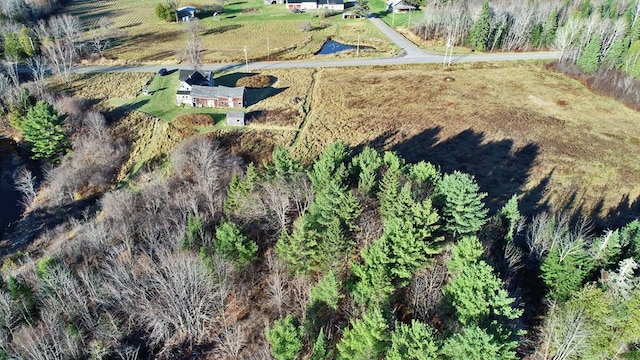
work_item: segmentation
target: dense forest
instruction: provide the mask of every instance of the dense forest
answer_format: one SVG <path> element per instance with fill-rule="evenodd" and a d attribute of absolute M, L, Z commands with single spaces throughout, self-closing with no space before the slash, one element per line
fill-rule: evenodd
<path fill-rule="evenodd" d="M 543 359 L 639 357 L 640 289 L 636 273 L 640 259 L 640 222 L 635 221 L 620 229 L 595 234 L 587 221 L 571 222 L 567 216 L 542 213 L 526 221 L 519 212 L 515 196 L 495 214 L 489 214 L 473 176 L 459 172 L 444 174 L 428 162 L 409 164 L 393 152 L 379 153 L 372 148 L 350 149 L 340 142 L 330 145 L 313 163 L 304 166 L 285 149 L 277 147 L 270 162 L 247 165 L 203 136 L 184 142 L 172 155 L 168 166 L 138 175 L 132 185 L 105 191 L 108 175 L 97 170 L 119 165 L 118 149 L 107 148 L 95 158 L 102 163 L 88 163 L 86 153 L 116 143 L 98 113 L 78 115 L 80 130 L 71 145 L 73 151 L 48 173 L 35 198 L 25 199 L 28 213 L 50 212 L 74 203 L 77 197 L 99 196 L 98 202 L 71 213 L 49 232 L 21 229 L 23 237 L 36 235 L 37 253 L 16 252 L 5 258 L 2 268 L 1 308 L 3 355 L 8 358 L 209 358 L 344 359 L 513 359 L 526 356 Z"/>

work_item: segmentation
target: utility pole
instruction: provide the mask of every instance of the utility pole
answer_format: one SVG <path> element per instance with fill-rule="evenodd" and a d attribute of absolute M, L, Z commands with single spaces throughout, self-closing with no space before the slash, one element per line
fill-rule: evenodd
<path fill-rule="evenodd" d="M 358 35 L 357 46 L 357 57 L 359 57 L 360 40 L 360 35 Z"/>
<path fill-rule="evenodd" d="M 269 37 L 267 37 L 267 47 L 268 57 L 267 59 L 269 62 L 270 58 L 270 52 Z"/>
<path fill-rule="evenodd" d="M 247 73 L 249 71 L 248 62 L 247 48 L 245 44 L 244 48 L 245 62 L 246 69 Z"/>

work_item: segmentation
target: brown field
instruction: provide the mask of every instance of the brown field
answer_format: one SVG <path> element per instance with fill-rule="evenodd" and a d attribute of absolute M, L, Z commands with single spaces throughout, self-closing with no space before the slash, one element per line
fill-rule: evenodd
<path fill-rule="evenodd" d="M 278 91 L 246 109 L 257 119 L 244 130 L 209 129 L 210 134 L 249 160 L 260 161 L 268 156 L 274 145 L 290 145 L 298 157 L 308 159 L 317 155 L 326 144 L 340 139 L 355 147 L 367 144 L 378 148 L 398 151 L 410 162 L 425 160 L 433 162 L 449 172 L 457 169 L 475 174 L 493 209 L 498 207 L 513 194 L 521 195 L 521 205 L 525 211 L 562 207 L 583 208 L 601 216 L 630 214 L 632 205 L 620 200 L 632 202 L 640 195 L 640 166 L 636 154 L 640 153 L 640 114 L 611 99 L 594 94 L 578 82 L 545 69 L 543 64 L 503 63 L 456 65 L 455 69 L 445 70 L 439 66 L 421 65 L 382 67 L 273 70 L 262 73 L 276 79 L 272 87 Z M 137 151 L 146 155 L 130 164 L 128 171 L 150 161 L 160 153 L 166 154 L 179 137 L 167 136 L 172 146 L 149 145 L 153 150 Z M 134 129 L 136 139 L 145 139 L 145 132 L 154 131 L 156 140 L 163 138 L 147 125 L 139 129 L 132 123 L 124 127 Z M 112 75 L 93 76 L 90 81 L 107 84 L 115 81 L 103 79 Z M 94 91 L 104 96 L 97 85 L 94 90 L 83 89 L 79 94 Z M 121 78 L 123 88 L 137 88 Z M 128 79 L 139 86 L 144 77 Z M 236 73 L 217 75 L 234 79 Z M 153 138 L 138 143 L 155 144 Z"/>
<path fill-rule="evenodd" d="M 213 17 L 212 1 L 193 0 L 181 5 L 195 5 L 199 10 L 200 23 L 204 29 L 199 36 L 203 46 L 203 63 L 245 61 L 244 47 L 250 60 L 271 59 L 292 59 L 313 57 L 328 37 L 355 45 L 359 37 L 361 45 L 376 48 L 363 54 L 367 56 L 393 55 L 398 53 L 398 49 L 367 20 L 343 20 L 340 15 L 322 18 L 323 10 L 307 11 L 302 14 L 294 14 L 283 5 L 264 5 L 263 0 L 250 0 L 239 2 L 228 2 L 217 21 Z M 182 23 L 166 23 L 156 18 L 155 8 L 159 1 L 137 0 L 103 0 L 99 2 L 82 0 L 71 0 L 63 11 L 79 17 L 87 29 L 96 27 L 100 18 L 105 17 L 111 18 L 119 34 L 106 52 L 106 57 L 117 63 L 178 63 L 185 59 L 185 44 L 187 36 L 184 32 Z M 309 23 L 311 31 L 302 31 L 303 23 Z M 343 54 L 339 56 L 354 56 Z"/>

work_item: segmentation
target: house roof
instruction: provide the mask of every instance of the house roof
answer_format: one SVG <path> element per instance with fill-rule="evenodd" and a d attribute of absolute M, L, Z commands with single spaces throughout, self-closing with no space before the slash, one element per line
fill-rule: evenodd
<path fill-rule="evenodd" d="M 196 11 L 196 9 L 195 7 L 187 6 L 188 7 L 183 7 L 176 9 L 178 18 L 189 17 L 194 16 Z"/>
<path fill-rule="evenodd" d="M 190 95 L 191 93 L 190 91 L 186 90 L 178 90 L 177 93 L 177 95 Z"/>
<path fill-rule="evenodd" d="M 193 98 L 213 98 L 224 97 L 228 98 L 243 97 L 245 92 L 245 87 L 234 87 L 218 86 L 214 87 L 202 86 L 194 85 L 191 90 L 191 94 Z"/>
<path fill-rule="evenodd" d="M 394 5 L 394 9 L 401 10 L 415 10 L 416 8 L 415 6 L 403 3 L 399 3 L 401 4 Z"/>
<path fill-rule="evenodd" d="M 200 71 L 186 70 L 179 70 L 179 80 L 185 82 L 190 85 L 205 85 L 209 84 L 209 77 L 212 77 L 212 73 L 208 72 L 204 74 Z"/>
<path fill-rule="evenodd" d="M 317 0 L 317 3 L 320 5 L 340 5 L 344 4 L 344 0 Z"/>
<path fill-rule="evenodd" d="M 302 0 L 287 0 L 287 3 L 302 3 Z"/>

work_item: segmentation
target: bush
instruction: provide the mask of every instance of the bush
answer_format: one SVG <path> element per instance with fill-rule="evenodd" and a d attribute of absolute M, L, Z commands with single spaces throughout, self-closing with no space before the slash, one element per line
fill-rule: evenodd
<path fill-rule="evenodd" d="M 267 87 L 271 85 L 271 81 L 270 76 L 259 74 L 248 77 L 244 77 L 237 80 L 236 86 L 244 86 L 248 88 L 262 88 Z"/>
<path fill-rule="evenodd" d="M 207 114 L 183 114 L 178 116 L 174 120 L 174 124 L 178 127 L 184 127 L 205 126 L 209 126 L 214 124 L 213 120 L 211 116 Z"/>

